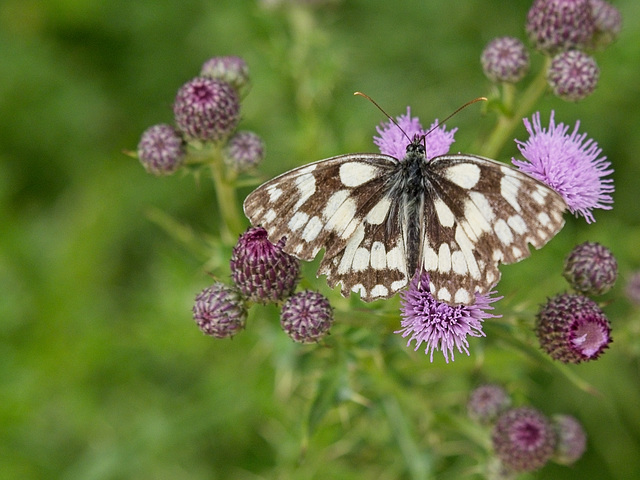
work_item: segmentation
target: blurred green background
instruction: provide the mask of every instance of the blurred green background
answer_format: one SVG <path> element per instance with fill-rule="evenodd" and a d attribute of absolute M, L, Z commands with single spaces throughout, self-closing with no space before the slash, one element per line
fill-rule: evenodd
<path fill-rule="evenodd" d="M 204 337 L 193 324 L 190 311 L 195 294 L 212 281 L 203 266 L 211 258 L 174 240 L 149 219 L 149 209 L 161 210 L 195 231 L 215 236 L 218 220 L 211 181 L 180 174 L 158 180 L 122 152 L 136 147 L 141 131 L 153 124 L 172 121 L 171 107 L 175 92 L 213 55 L 243 56 L 251 68 L 252 90 L 243 103 L 243 128 L 257 131 L 267 143 L 268 157 L 261 169 L 266 177 L 303 163 L 342 153 L 374 150 L 371 138 L 382 115 L 367 102 L 351 95 L 356 89 L 370 94 L 393 115 L 403 113 L 409 104 L 425 125 L 489 90 L 478 63 L 482 47 L 496 35 L 520 36 L 530 1 L 346 1 L 315 8 L 270 8 L 257 1 L 139 1 L 5 0 L 0 3 L 0 286 L 0 479 L 59 479 L 460 478 L 474 478 L 475 466 L 485 461 L 487 447 L 463 418 L 469 389 L 482 381 L 499 381 L 513 394 L 516 404 L 531 404 L 547 414 L 569 413 L 581 420 L 589 435 L 588 453 L 573 467 L 548 466 L 530 478 L 640 479 L 639 313 L 624 298 L 624 282 L 640 264 L 640 217 L 637 207 L 640 141 L 640 4 L 633 0 L 616 1 L 625 23 L 618 42 L 596 57 L 602 71 L 597 92 L 579 104 L 568 104 L 548 95 L 537 105 L 545 118 L 553 107 L 557 121 L 580 124 L 615 165 L 615 210 L 597 212 L 595 225 L 572 219 L 557 238 L 528 261 L 502 269 L 500 314 L 522 310 L 518 317 L 530 326 L 537 304 L 566 287 L 560 275 L 562 260 L 574 244 L 588 239 L 609 245 L 620 262 L 620 282 L 605 298 L 615 343 L 598 362 L 560 369 L 540 359 L 534 342 L 524 347 L 487 321 L 487 338 L 471 340 L 471 357 L 460 354 L 448 366 L 437 353 L 433 365 L 421 351 L 412 352 L 394 332 L 398 327 L 397 303 L 367 307 L 332 296 L 337 320 L 328 343 L 318 346 L 295 346 L 279 329 L 276 308 L 254 308 L 246 331 L 229 342 Z M 459 128 L 454 149 L 464 151 L 492 128 L 494 118 L 473 106 L 446 123 Z M 308 284 L 330 294 L 323 280 L 314 281 L 312 265 L 305 270 Z M 216 274 L 225 278 L 227 257 L 222 256 Z M 517 152 L 509 144 L 500 157 L 505 160 Z M 580 382 L 588 383 L 596 392 L 586 393 Z"/>

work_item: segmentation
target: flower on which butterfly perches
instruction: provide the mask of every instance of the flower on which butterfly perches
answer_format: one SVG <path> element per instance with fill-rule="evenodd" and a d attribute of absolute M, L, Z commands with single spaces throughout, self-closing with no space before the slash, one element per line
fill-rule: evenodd
<path fill-rule="evenodd" d="M 430 361 L 433 361 L 433 351 L 441 350 L 447 364 L 450 358 L 454 361 L 454 348 L 469 355 L 467 336 L 476 337 L 485 336 L 482 327 L 482 322 L 488 318 L 497 318 L 501 316 L 486 312 L 495 308 L 489 305 L 503 297 L 491 297 L 495 292 L 486 295 L 476 294 L 475 303 L 470 305 L 461 305 L 453 306 L 434 298 L 429 289 L 429 276 L 423 273 L 414 277 L 408 289 L 402 293 L 401 322 L 402 328 L 394 333 L 400 333 L 403 338 L 409 337 L 407 347 L 414 339 L 416 342 L 415 351 L 425 342 L 425 353 L 430 353 Z"/>
<path fill-rule="evenodd" d="M 548 129 L 542 127 L 539 112 L 533 115 L 531 121 L 524 119 L 524 124 L 530 136 L 527 141 L 516 140 L 519 149 L 526 161 L 512 159 L 513 164 L 522 171 L 550 186 L 563 197 L 570 211 L 577 216 L 582 215 L 589 224 L 595 221 L 592 210 L 598 208 L 610 211 L 613 201 L 611 194 L 614 190 L 613 179 L 605 178 L 613 172 L 605 156 L 601 156 L 602 151 L 594 140 L 588 139 L 586 133 L 577 133 L 581 122 L 577 121 L 573 131 L 569 134 L 569 126 L 562 123 L 556 124 L 552 110 Z"/>

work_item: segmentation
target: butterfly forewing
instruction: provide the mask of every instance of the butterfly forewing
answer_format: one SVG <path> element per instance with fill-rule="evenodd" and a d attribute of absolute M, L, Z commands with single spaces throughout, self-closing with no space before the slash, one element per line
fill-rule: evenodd
<path fill-rule="evenodd" d="M 398 161 L 392 157 L 374 154 L 356 154 L 339 156 L 294 169 L 262 185 L 248 196 L 244 203 L 244 212 L 254 225 L 260 225 L 266 229 L 270 240 L 274 243 L 286 236 L 284 251 L 303 260 L 312 260 L 323 247 L 326 251 L 317 273 L 327 275 L 327 281 L 332 288 L 339 283 L 344 296 L 351 291 L 359 292 L 362 299 L 368 301 L 392 296 L 408 282 L 405 259 L 404 241 L 398 219 L 388 220 L 395 200 L 389 196 L 391 173 L 396 170 Z M 399 226 L 392 229 L 389 225 Z"/>
<path fill-rule="evenodd" d="M 540 248 L 560 230 L 564 222 L 562 216 L 566 206 L 561 196 L 545 185 L 517 170 L 499 162 L 471 155 L 445 155 L 426 161 L 421 145 L 414 141 L 408 148 L 408 155 L 401 161 L 389 156 L 376 154 L 352 154 L 335 157 L 294 169 L 258 187 L 244 202 L 245 213 L 253 224 L 264 226 L 273 244 L 286 237 L 285 252 L 304 260 L 311 260 L 324 248 L 325 253 L 317 274 L 325 274 L 330 287 L 340 284 L 343 296 L 354 290 L 366 301 L 391 297 L 408 283 L 416 269 L 429 272 L 432 292 L 439 300 L 454 304 L 474 303 L 476 293 L 487 294 L 500 278 L 499 263 L 514 263 L 530 255 L 528 243 Z"/>

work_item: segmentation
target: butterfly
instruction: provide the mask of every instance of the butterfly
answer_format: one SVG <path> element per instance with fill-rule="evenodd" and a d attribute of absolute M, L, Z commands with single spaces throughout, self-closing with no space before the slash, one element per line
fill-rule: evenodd
<path fill-rule="evenodd" d="M 422 137 L 416 135 L 408 145 L 404 159 L 373 153 L 344 154 L 295 168 L 259 186 L 244 200 L 244 212 L 253 225 L 265 227 L 271 242 L 275 243 L 286 236 L 285 252 L 303 260 L 312 260 L 324 248 L 324 254 L 317 275 L 325 275 L 331 288 L 340 284 L 343 297 L 355 291 L 366 302 L 391 297 L 407 285 L 415 273 L 427 272 L 430 279 L 429 289 L 434 297 L 449 304 L 473 304 L 476 294 L 488 294 L 500 278 L 499 265 L 517 262 L 529 256 L 529 243 L 540 249 L 564 226 L 563 213 L 567 207 L 562 197 L 548 186 L 518 170 L 495 160 L 468 154 L 449 154 L 427 159 Z"/>

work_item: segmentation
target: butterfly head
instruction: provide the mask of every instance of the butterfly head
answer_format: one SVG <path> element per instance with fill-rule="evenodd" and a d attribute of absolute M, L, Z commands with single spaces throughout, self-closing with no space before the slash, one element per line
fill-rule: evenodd
<path fill-rule="evenodd" d="M 406 149 L 406 153 L 409 154 L 416 153 L 420 155 L 424 156 L 426 152 L 425 141 L 425 136 L 416 134 L 411 142 L 407 145 Z"/>

